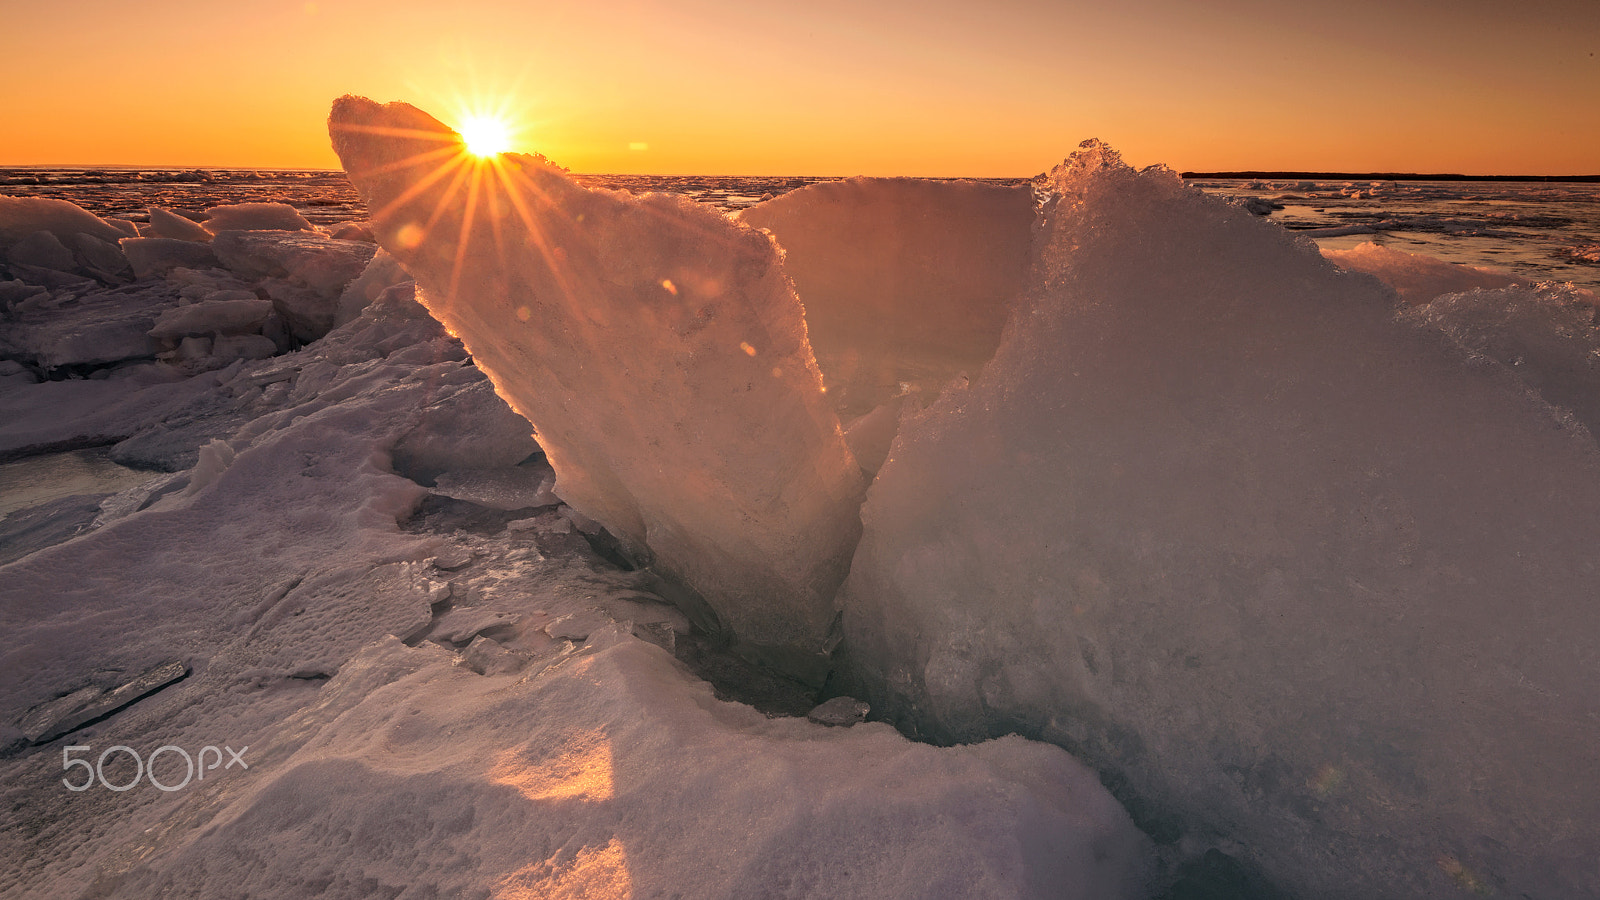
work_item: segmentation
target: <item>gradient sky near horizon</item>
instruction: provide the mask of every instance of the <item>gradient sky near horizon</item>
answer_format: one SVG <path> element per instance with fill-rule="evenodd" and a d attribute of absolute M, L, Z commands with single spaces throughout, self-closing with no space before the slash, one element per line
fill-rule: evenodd
<path fill-rule="evenodd" d="M 506 109 L 519 127 L 516 149 L 542 152 L 577 171 L 622 173 L 1027 176 L 1050 168 L 1087 136 L 1105 139 L 1135 165 L 1162 163 L 1184 170 L 1248 169 L 1553 174 L 1600 174 L 1600 0 L 1346 0 L 1332 5 L 1285 0 L 1181 0 L 926 2 L 659 0 L 141 0 L 0 0 L 6 51 L 0 55 L 1 165 L 337 167 L 324 127 L 330 100 L 344 93 L 409 102 L 452 124 L 473 107 Z"/>

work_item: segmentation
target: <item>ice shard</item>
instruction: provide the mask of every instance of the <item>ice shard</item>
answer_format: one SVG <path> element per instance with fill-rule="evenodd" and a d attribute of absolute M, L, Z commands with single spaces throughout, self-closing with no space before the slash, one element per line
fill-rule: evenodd
<path fill-rule="evenodd" d="M 846 445 L 810 349 L 801 308 L 768 236 L 681 197 L 586 190 L 542 157 L 508 154 L 482 161 L 466 154 L 456 133 L 416 108 L 346 96 L 335 103 L 329 122 L 334 148 L 370 209 L 378 242 L 416 277 L 422 302 L 463 341 L 509 405 L 530 421 L 557 474 L 557 493 L 581 514 L 601 522 L 637 557 L 699 594 L 750 652 L 799 671 L 820 662 L 837 615 L 833 599 L 858 535 L 862 476 Z"/>
<path fill-rule="evenodd" d="M 1600 603 L 1600 456 L 1593 436 L 1498 362 L 1466 352 L 1436 330 L 1395 320 L 1393 295 L 1367 277 L 1342 273 L 1280 228 L 1189 188 L 1167 170 L 1132 171 L 1102 146 L 1087 146 L 1053 174 L 1059 197 L 1046 207 L 1032 288 L 983 373 L 905 424 L 863 507 L 864 533 L 844 590 L 844 642 L 856 694 L 909 732 L 953 742 L 1016 731 L 1058 743 L 1092 764 L 1150 833 L 1163 840 L 1219 840 L 1288 895 L 1310 898 L 1484 895 L 1542 897 L 1600 896 L 1600 703 Z"/>
<path fill-rule="evenodd" d="M 847 416 L 864 414 L 901 393 L 916 390 L 933 396 L 958 374 L 976 372 L 994 353 L 1013 303 L 1026 287 L 1036 214 L 1033 187 L 969 181 L 904 178 L 854 178 L 805 186 L 741 212 L 741 221 L 770 231 L 784 250 L 784 265 L 804 304 L 809 337 L 828 385 L 831 402 Z"/>

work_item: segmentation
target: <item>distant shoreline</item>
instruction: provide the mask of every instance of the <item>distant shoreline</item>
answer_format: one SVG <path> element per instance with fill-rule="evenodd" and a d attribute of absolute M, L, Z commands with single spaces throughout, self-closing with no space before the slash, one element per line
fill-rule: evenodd
<path fill-rule="evenodd" d="M 1469 175 L 1449 173 L 1436 173 L 1430 174 L 1379 172 L 1358 173 L 1283 171 L 1249 171 L 1181 172 L 1181 178 L 1190 179 L 1247 180 L 1361 181 L 1486 182 L 1557 182 L 1600 183 L 1600 175 L 1572 175 L 1552 176 L 1530 175 Z"/>

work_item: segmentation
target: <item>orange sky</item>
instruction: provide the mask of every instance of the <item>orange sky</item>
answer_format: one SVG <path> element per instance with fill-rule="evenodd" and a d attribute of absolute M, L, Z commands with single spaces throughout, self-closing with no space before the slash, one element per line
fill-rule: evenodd
<path fill-rule="evenodd" d="M 1030 176 L 1058 162 L 1085 137 L 1102 137 L 1135 164 L 1165 163 L 1179 169 L 1291 169 L 1566 174 L 1600 171 L 1600 0 L 1351 0 L 1327 4 L 1288 0 L 1121 0 L 1053 3 L 993 0 L 987 4 L 752 0 L 228 0 L 0 0 L 6 51 L 0 55 L 0 164 L 337 167 L 323 125 L 331 99 L 343 93 L 410 102 L 452 122 L 465 98 L 507 104 L 524 124 L 519 149 L 536 150 L 580 172 Z"/>

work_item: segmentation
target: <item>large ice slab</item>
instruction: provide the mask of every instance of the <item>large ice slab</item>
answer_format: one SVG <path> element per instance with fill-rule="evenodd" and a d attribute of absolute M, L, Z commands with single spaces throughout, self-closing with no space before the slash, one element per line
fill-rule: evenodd
<path fill-rule="evenodd" d="M 268 202 L 249 202 L 208 208 L 205 212 L 207 217 L 203 224 L 206 230 L 215 235 L 231 231 L 269 230 L 274 231 L 314 231 L 314 227 L 290 205 L 282 203 Z"/>
<path fill-rule="evenodd" d="M 411 106 L 347 97 L 335 103 L 329 125 L 336 151 L 373 213 L 372 227 L 381 245 L 415 275 L 423 302 L 468 348 L 504 398 L 532 423 L 556 473 L 561 497 L 674 579 L 693 588 L 747 645 L 800 661 L 824 650 L 836 615 L 833 597 L 856 539 L 861 476 L 823 391 L 797 301 L 768 237 L 681 197 L 586 191 L 544 159 L 506 154 L 489 163 L 466 157 L 454 132 Z"/>
<path fill-rule="evenodd" d="M 259 281 L 296 337 L 306 341 L 319 339 L 335 326 L 340 304 L 340 298 L 347 285 L 361 275 L 377 251 L 372 243 L 336 240 L 314 231 L 276 230 L 219 230 L 210 247 L 222 265 L 243 279 Z"/>
<path fill-rule="evenodd" d="M 141 285 L 91 290 L 47 304 L 32 305 L 17 312 L 0 333 L 0 356 L 23 360 L 43 369 L 74 365 L 93 365 L 155 356 L 160 347 L 148 334 L 159 318 L 178 304 L 176 294 L 163 285 Z"/>
<path fill-rule="evenodd" d="M 78 234 L 87 234 L 114 244 L 126 235 L 115 226 L 66 200 L 42 198 L 17 198 L 0 196 L 0 247 L 8 247 L 38 231 L 47 231 L 63 242 Z"/>
<path fill-rule="evenodd" d="M 234 335 L 258 333 L 273 309 L 271 302 L 253 297 L 248 298 L 206 299 L 189 305 L 170 308 L 163 312 L 149 331 L 150 336 L 159 339 L 175 339 L 187 335 L 205 335 L 215 333 Z"/>
<path fill-rule="evenodd" d="M 125 238 L 120 241 L 120 248 L 129 261 L 136 278 L 143 280 L 164 276 L 176 268 L 206 268 L 220 266 L 219 262 L 209 245 L 188 240 L 162 237 L 141 237 L 137 238 Z"/>
<path fill-rule="evenodd" d="M 974 372 L 993 355 L 1013 302 L 1024 290 L 1029 271 L 1029 253 L 1036 214 L 1032 187 L 911 178 L 855 178 L 809 185 L 741 212 L 742 222 L 771 231 L 784 250 L 784 267 L 804 304 L 808 333 L 836 408 L 859 415 L 912 387 L 934 394 L 960 372 Z"/>
<path fill-rule="evenodd" d="M 130 272 L 129 263 L 117 246 L 117 241 L 126 236 L 118 226 L 91 214 L 68 201 L 42 198 L 13 198 L 0 196 L 0 265 L 9 268 L 13 275 L 33 283 L 55 287 L 66 287 L 90 279 L 106 283 L 122 283 Z"/>
<path fill-rule="evenodd" d="M 1393 320 L 1394 295 L 1365 277 L 1343 274 L 1278 227 L 1185 187 L 1170 171 L 1133 172 L 1096 145 L 1060 167 L 1039 248 L 1037 284 L 991 362 L 966 390 L 954 389 L 902 431 L 863 508 L 864 534 L 845 588 L 845 641 L 858 692 L 909 731 L 949 741 L 1019 730 L 1058 743 L 1093 764 L 1149 831 L 1162 839 L 1221 837 L 1272 882 L 1301 898 L 1453 896 L 1464 887 L 1510 897 L 1600 895 L 1600 780 L 1595 779 L 1600 618 L 1600 457 L 1593 439 L 1497 363 L 1462 352 L 1439 333 Z"/>
<path fill-rule="evenodd" d="M 159 207 L 148 207 L 149 223 L 147 237 L 203 242 L 209 242 L 212 238 L 212 233 L 196 221 Z"/>

